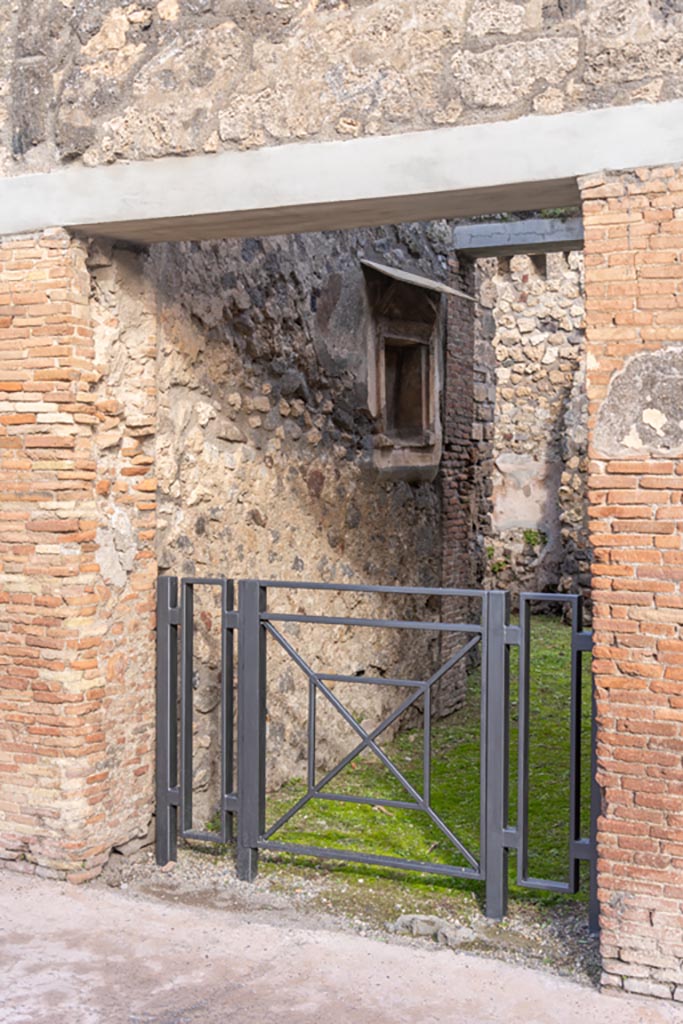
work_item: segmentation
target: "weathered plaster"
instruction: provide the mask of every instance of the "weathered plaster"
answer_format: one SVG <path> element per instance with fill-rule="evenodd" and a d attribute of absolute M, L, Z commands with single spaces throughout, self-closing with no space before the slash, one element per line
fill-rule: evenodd
<path fill-rule="evenodd" d="M 604 402 L 599 413 L 593 440 L 594 457 L 634 458 L 675 456 L 683 453 L 683 346 L 676 344 L 653 351 L 642 352 L 631 357 L 620 371 L 613 376 Z"/>

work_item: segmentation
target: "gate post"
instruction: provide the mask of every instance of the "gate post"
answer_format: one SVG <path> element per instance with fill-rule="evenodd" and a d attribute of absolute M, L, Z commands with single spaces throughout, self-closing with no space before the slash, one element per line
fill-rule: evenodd
<path fill-rule="evenodd" d="M 505 833 L 508 821 L 509 731 L 509 653 L 506 631 L 509 621 L 509 594 L 505 591 L 492 591 L 487 594 L 485 623 L 486 657 L 484 666 L 485 704 L 485 836 L 484 861 L 486 888 L 485 912 L 487 917 L 500 921 L 507 911 L 508 884 L 508 851 Z"/>
<path fill-rule="evenodd" d="M 240 580 L 238 587 L 238 799 L 237 875 L 240 880 L 254 881 L 258 868 L 258 841 L 265 828 L 265 729 L 266 707 L 266 639 L 260 616 L 266 605 L 266 589 L 255 580 Z"/>
<path fill-rule="evenodd" d="M 177 858 L 178 774 L 177 726 L 178 626 L 178 581 L 176 577 L 159 577 L 157 581 L 157 676 L 156 709 L 156 861 L 160 867 Z"/>

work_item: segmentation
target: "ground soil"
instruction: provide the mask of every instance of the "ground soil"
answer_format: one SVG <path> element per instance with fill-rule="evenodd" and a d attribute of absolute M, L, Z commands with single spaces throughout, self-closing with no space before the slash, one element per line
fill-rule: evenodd
<path fill-rule="evenodd" d="M 265 880 L 252 886 L 237 882 L 225 864 L 221 884 L 207 883 L 184 856 L 180 865 L 164 873 L 142 859 L 135 874 L 115 885 L 100 883 L 78 886 L 5 872 L 0 873 L 0 1024 L 222 1024 L 233 1021 L 243 1024 L 345 1024 L 365 1020 L 378 1024 L 452 1024 L 582 1024 L 591 1019 L 604 1024 L 683 1024 L 683 1008 L 659 1001 L 602 995 L 593 987 L 520 965 L 454 950 L 387 932 L 363 935 L 336 916 L 299 908 L 291 893 L 277 892 Z"/>

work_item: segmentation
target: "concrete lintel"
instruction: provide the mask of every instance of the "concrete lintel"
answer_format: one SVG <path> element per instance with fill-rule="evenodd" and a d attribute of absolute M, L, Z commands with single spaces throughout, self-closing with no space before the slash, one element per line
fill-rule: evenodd
<path fill-rule="evenodd" d="M 90 167 L 72 166 L 47 173 L 0 179 L 0 234 L 16 234 L 55 226 L 141 242 L 271 234 L 392 222 L 573 205 L 578 201 L 577 176 L 603 169 L 621 169 L 683 162 L 683 99 L 669 102 L 520 118 L 516 120 L 335 142 L 294 143 L 245 152 L 228 152 Z"/>
<path fill-rule="evenodd" d="M 500 256 L 509 256 L 517 254 L 538 254 L 550 252 L 565 252 L 583 249 L 583 224 L 580 216 L 566 220 L 551 218 L 537 218 L 513 222 L 496 222 L 458 225 L 454 228 L 453 237 L 454 248 L 459 252 L 473 257 Z"/>

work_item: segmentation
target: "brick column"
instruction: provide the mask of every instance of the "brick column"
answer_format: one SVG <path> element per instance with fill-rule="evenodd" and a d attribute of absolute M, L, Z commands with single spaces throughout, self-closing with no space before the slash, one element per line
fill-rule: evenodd
<path fill-rule="evenodd" d="M 474 304 L 460 297 L 449 297 L 446 346 L 444 364 L 443 452 L 440 468 L 440 479 L 442 498 L 442 586 L 457 588 L 473 588 L 477 586 L 472 549 L 475 526 L 473 504 L 474 460 L 472 456 L 475 309 Z M 447 714 L 461 706 L 465 697 L 467 679 L 465 665 L 456 668 L 447 693 L 438 690 L 436 696 L 437 715 Z M 475 280 L 474 264 L 471 260 L 454 258 L 450 262 L 450 279 L 453 286 L 467 294 L 474 294 Z M 466 621 L 479 610 L 469 609 L 466 602 L 456 598 L 442 600 L 442 620 Z M 441 653 L 444 661 L 461 644 L 460 638 L 446 635 L 441 639 Z"/>
<path fill-rule="evenodd" d="M 669 167 L 585 179 L 581 182 L 585 228 L 590 465 L 589 494 L 592 542 L 595 555 L 593 590 L 598 724 L 599 781 L 604 793 L 598 840 L 604 985 L 683 1001 L 683 592 L 683 504 L 683 172 Z"/>
<path fill-rule="evenodd" d="M 444 382 L 444 448 L 441 467 L 443 502 L 443 586 L 468 588 L 475 585 L 470 556 L 474 526 L 472 500 L 475 461 L 472 454 L 474 407 L 474 351 L 475 305 L 462 297 L 449 297 Z M 465 258 L 451 258 L 451 279 L 453 286 L 466 294 L 475 294 L 475 271 L 473 262 Z"/>
<path fill-rule="evenodd" d="M 154 480 L 149 477 L 154 460 L 147 449 L 152 428 L 127 429 L 127 414 L 109 377 L 126 369 L 124 353 L 96 352 L 90 312 L 90 282 L 86 246 L 58 230 L 38 236 L 0 239 L 0 864 L 77 881 L 97 874 L 113 846 L 147 830 L 152 806 L 153 684 Z M 141 360 L 143 376 L 154 372 L 154 345 Z M 147 387 L 149 422 L 153 422 L 154 388 Z"/>

